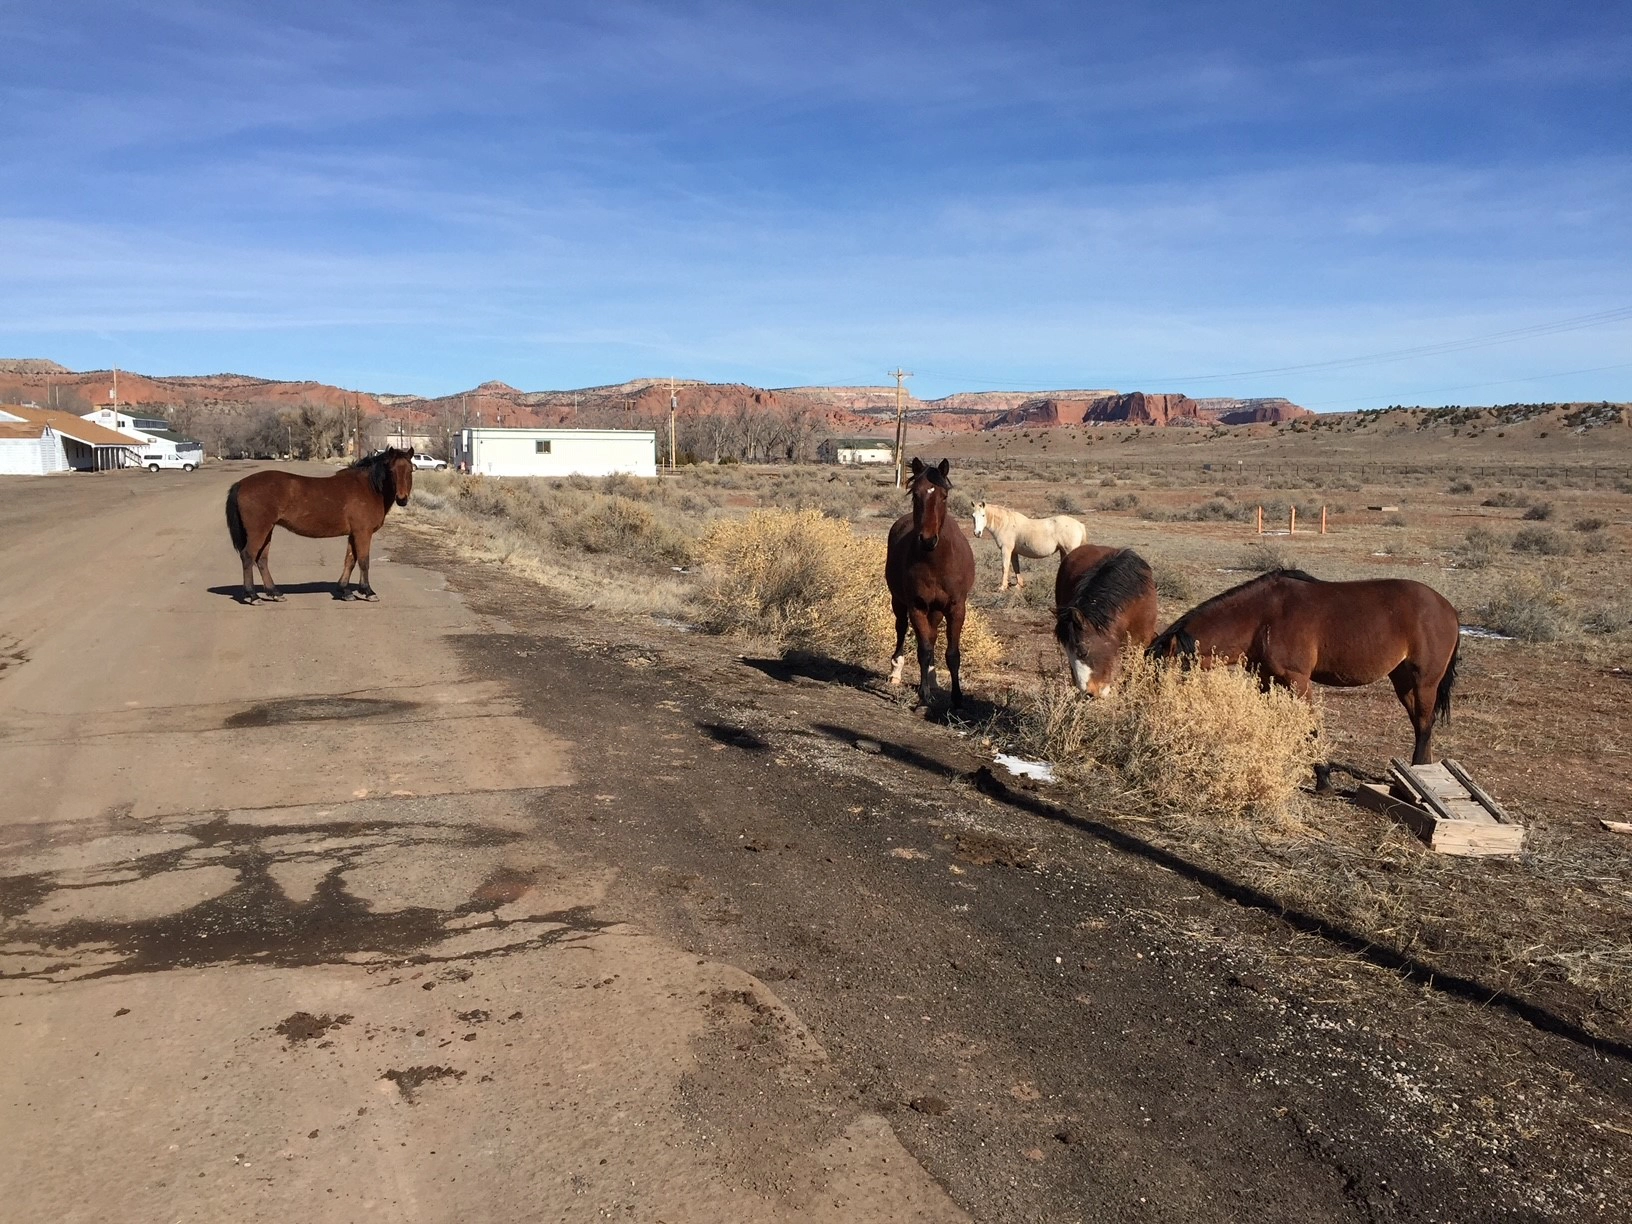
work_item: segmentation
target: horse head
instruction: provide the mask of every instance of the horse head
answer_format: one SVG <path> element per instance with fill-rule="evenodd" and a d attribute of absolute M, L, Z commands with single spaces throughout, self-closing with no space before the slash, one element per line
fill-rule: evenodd
<path fill-rule="evenodd" d="M 1121 642 L 1116 636 L 1099 631 L 1077 606 L 1055 608 L 1056 622 L 1055 635 L 1066 655 L 1072 682 L 1079 691 L 1093 698 L 1107 696 L 1119 672 Z"/>
<path fill-rule="evenodd" d="M 406 449 L 394 449 L 387 452 L 386 460 L 389 470 L 396 503 L 399 507 L 406 507 L 412 491 L 414 470 L 412 462 L 415 451 L 411 447 Z"/>
<path fill-rule="evenodd" d="M 982 538 L 987 524 L 987 509 L 985 501 L 977 501 L 973 509 L 973 533 L 976 538 Z"/>
<path fill-rule="evenodd" d="M 944 527 L 948 507 L 947 494 L 951 487 L 948 475 L 950 461 L 943 459 L 939 465 L 929 467 L 916 457 L 911 462 L 912 478 L 908 486 L 913 502 L 913 516 L 914 532 L 923 551 L 932 551 L 936 546 Z"/>

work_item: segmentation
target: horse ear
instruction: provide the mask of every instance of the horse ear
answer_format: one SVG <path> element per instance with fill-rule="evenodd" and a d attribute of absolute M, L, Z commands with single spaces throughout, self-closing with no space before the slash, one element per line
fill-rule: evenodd
<path fill-rule="evenodd" d="M 917 457 L 913 457 L 909 466 L 914 476 L 921 474 L 924 469 L 924 465 L 921 459 Z"/>
<path fill-rule="evenodd" d="M 1078 607 L 1072 606 L 1069 610 L 1072 621 L 1081 629 L 1087 629 L 1087 621 L 1083 613 Z"/>
<path fill-rule="evenodd" d="M 949 459 L 943 459 L 938 466 L 939 473 L 943 479 L 947 477 L 950 466 Z"/>

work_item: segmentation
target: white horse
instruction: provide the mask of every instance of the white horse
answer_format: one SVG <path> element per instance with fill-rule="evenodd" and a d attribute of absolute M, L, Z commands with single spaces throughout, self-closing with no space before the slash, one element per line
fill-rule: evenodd
<path fill-rule="evenodd" d="M 994 504 L 977 502 L 973 511 L 974 535 L 981 538 L 989 528 L 1003 559 L 1003 575 L 1000 591 L 1009 588 L 1011 572 L 1018 587 L 1024 585 L 1019 563 L 1019 557 L 1042 558 L 1056 553 L 1063 556 L 1087 541 L 1087 528 L 1079 521 L 1064 514 L 1035 520 L 1017 511 Z"/>

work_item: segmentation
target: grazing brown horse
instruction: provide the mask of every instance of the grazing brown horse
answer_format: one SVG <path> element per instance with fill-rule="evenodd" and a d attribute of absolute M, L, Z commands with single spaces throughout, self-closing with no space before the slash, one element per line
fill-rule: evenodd
<path fill-rule="evenodd" d="M 1274 570 L 1226 591 L 1184 614 L 1154 641 L 1148 652 L 1155 657 L 1192 657 L 1242 663 L 1258 671 L 1264 688 L 1278 682 L 1307 699 L 1311 683 L 1339 687 L 1365 686 L 1388 675 L 1416 733 L 1412 764 L 1428 764 L 1434 719 L 1448 720 L 1457 670 L 1460 628 L 1458 611 L 1436 591 L 1420 582 L 1398 578 L 1326 583 L 1298 570 Z M 1327 784 L 1324 769 L 1317 771 L 1322 788 Z"/>
<path fill-rule="evenodd" d="M 1057 573 L 1055 587 L 1056 637 L 1065 651 L 1072 680 L 1079 690 L 1093 697 L 1108 695 L 1119 673 L 1122 649 L 1129 642 L 1143 649 L 1155 637 L 1157 594 L 1151 567 L 1133 551 L 1085 543 L 1066 554 Z"/>
<path fill-rule="evenodd" d="M 362 579 L 356 593 L 370 600 L 377 598 L 369 582 L 369 552 L 372 535 L 380 528 L 392 503 L 406 507 L 413 485 L 412 449 L 389 448 L 358 460 L 330 477 L 312 477 L 281 471 L 260 471 L 234 484 L 227 493 L 226 514 L 231 540 L 243 563 L 244 603 L 257 600 L 252 567 L 258 564 L 268 600 L 282 600 L 270 573 L 267 556 L 274 527 L 281 526 L 301 536 L 316 538 L 348 537 L 348 544 L 338 590 L 339 598 L 349 600 L 355 597 L 348 584 L 355 561 Z"/>
<path fill-rule="evenodd" d="M 926 467 L 920 459 L 913 458 L 908 489 L 913 501 L 912 512 L 899 518 L 889 531 L 885 574 L 897 625 L 890 683 L 900 685 L 905 661 L 904 644 L 909 622 L 917 642 L 921 701 L 928 708 L 935 685 L 935 643 L 943 619 L 947 630 L 946 662 L 951 679 L 951 707 L 961 706 L 960 645 L 967 601 L 975 581 L 975 563 L 971 546 L 947 508 L 949 462 L 945 460 L 935 467 Z"/>

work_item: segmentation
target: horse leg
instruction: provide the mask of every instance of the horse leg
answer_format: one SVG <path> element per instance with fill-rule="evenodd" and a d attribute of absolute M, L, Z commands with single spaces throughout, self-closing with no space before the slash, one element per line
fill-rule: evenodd
<path fill-rule="evenodd" d="M 370 585 L 369 574 L 370 551 L 372 533 L 360 533 L 353 544 L 361 578 L 359 592 L 366 600 L 373 600 L 378 597 Z"/>
<path fill-rule="evenodd" d="M 1272 682 L 1284 686 L 1305 703 L 1312 703 L 1312 684 L 1309 675 L 1297 672 L 1272 672 L 1266 668 L 1262 670 L 1264 692 L 1268 692 Z M 1329 793 L 1334 789 L 1331 782 L 1331 765 L 1329 761 L 1316 761 L 1314 768 L 1316 793 Z"/>
<path fill-rule="evenodd" d="M 1431 681 L 1408 659 L 1389 674 L 1397 695 L 1411 722 L 1415 736 L 1412 760 L 1413 765 L 1431 764 L 1430 745 L 1437 699 L 1437 677 Z"/>
<path fill-rule="evenodd" d="M 1014 575 L 1017 588 L 1023 588 L 1025 581 L 1022 571 L 1021 563 L 1023 554 L 1017 546 L 1014 553 Z"/>
<path fill-rule="evenodd" d="M 283 597 L 276 587 L 269 568 L 269 553 L 271 534 L 269 530 L 266 540 L 262 543 L 256 558 L 258 566 L 267 594 L 267 598 L 274 601 L 281 601 Z"/>
<path fill-rule="evenodd" d="M 909 611 L 901 608 L 895 608 L 896 642 L 892 656 L 889 683 L 897 686 L 902 683 L 905 660 L 904 644 L 909 625 Z"/>
<path fill-rule="evenodd" d="M 966 604 L 958 601 L 948 610 L 946 622 L 947 640 L 946 657 L 951 683 L 951 708 L 958 709 L 962 704 L 962 694 L 960 676 L 961 652 L 961 635 L 966 613 Z"/>
<path fill-rule="evenodd" d="M 242 564 L 243 576 L 243 602 L 248 603 L 254 603 L 257 599 L 254 576 L 255 558 L 247 543 L 239 552 Z"/>
<path fill-rule="evenodd" d="M 937 634 L 936 625 L 926 610 L 914 608 L 910 617 L 917 644 L 917 659 L 920 670 L 920 681 L 919 690 L 921 703 L 927 708 L 932 704 L 932 696 L 936 686 L 934 655 Z"/>
<path fill-rule="evenodd" d="M 348 586 L 356 557 L 355 536 L 349 537 L 338 587 L 338 598 L 342 600 L 350 600 L 355 597 Z"/>

